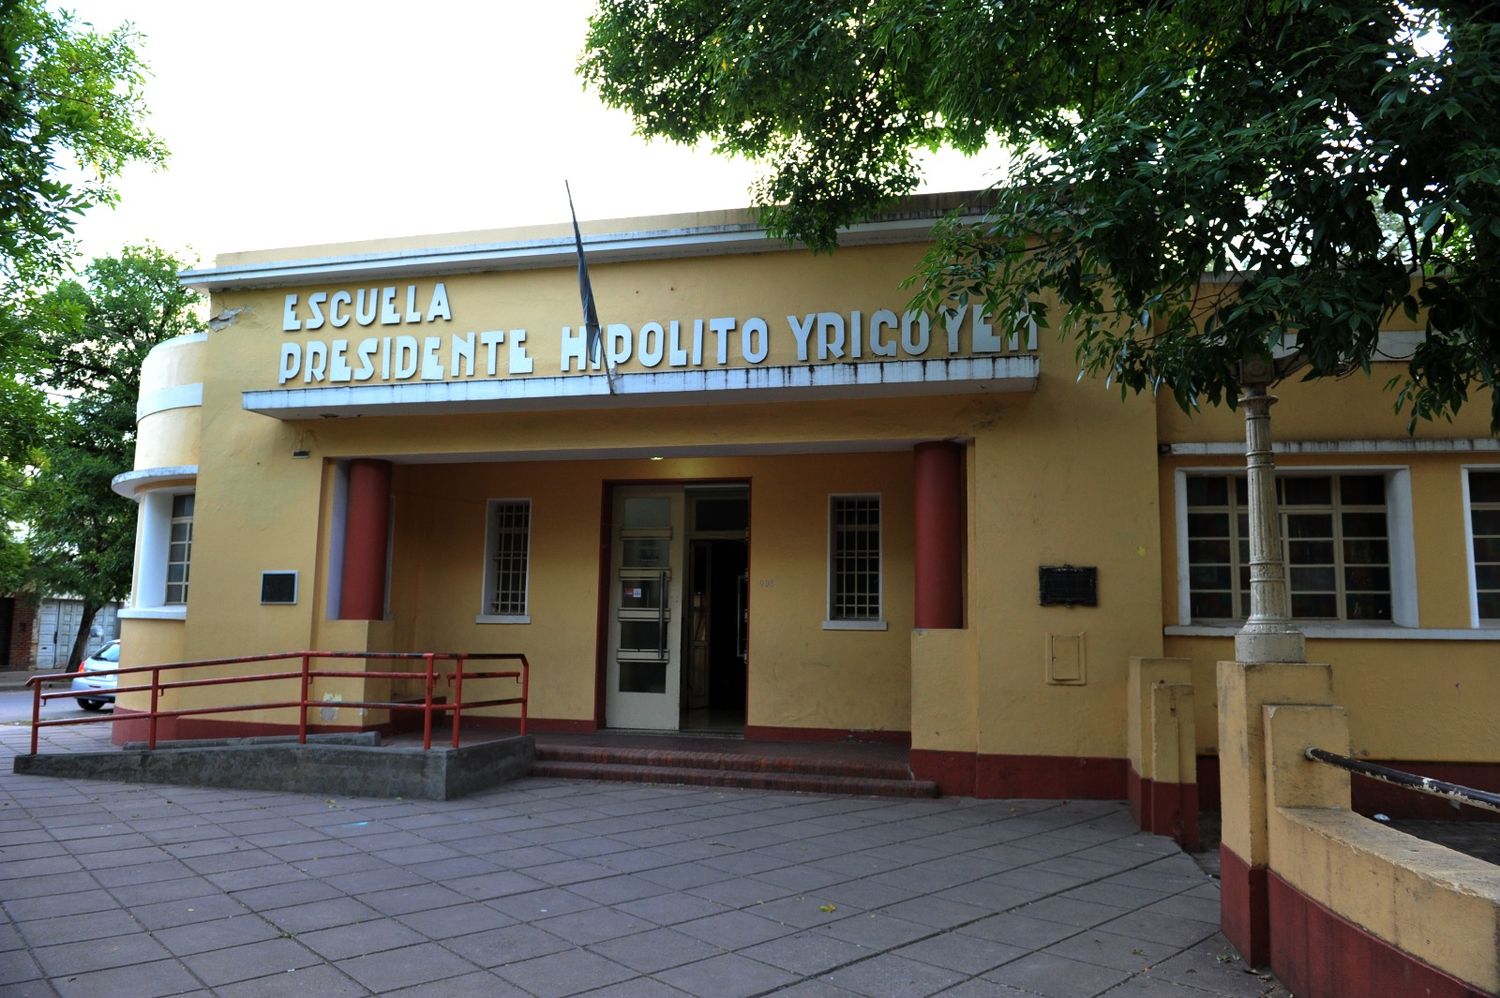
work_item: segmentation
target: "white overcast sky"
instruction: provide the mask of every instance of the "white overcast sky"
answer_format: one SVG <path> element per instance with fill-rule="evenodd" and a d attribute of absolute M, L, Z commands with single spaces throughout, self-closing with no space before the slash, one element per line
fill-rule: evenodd
<path fill-rule="evenodd" d="M 752 164 L 635 136 L 628 115 L 604 108 L 574 72 L 593 0 L 365 2 L 282 0 L 230 3 L 181 0 L 54 0 L 103 31 L 128 19 L 144 37 L 138 49 L 152 70 L 147 92 L 152 126 L 172 151 L 164 171 L 132 168 L 122 180 L 119 208 L 94 210 L 78 224 L 83 261 L 147 239 L 189 260 L 207 264 L 219 252 L 566 221 L 564 178 L 570 179 L 580 218 L 593 219 L 744 206 L 755 170 Z M 982 187 L 995 158 L 966 159 L 950 153 L 929 160 L 924 190 Z"/>

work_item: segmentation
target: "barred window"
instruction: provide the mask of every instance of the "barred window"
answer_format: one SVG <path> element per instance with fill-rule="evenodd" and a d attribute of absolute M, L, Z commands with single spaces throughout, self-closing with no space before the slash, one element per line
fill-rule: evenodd
<path fill-rule="evenodd" d="M 514 500 L 491 500 L 488 509 L 487 561 L 484 614 L 501 617 L 525 617 L 528 612 L 529 537 L 531 500 Z"/>
<path fill-rule="evenodd" d="M 1470 521 L 1473 548 L 1474 578 L 1478 617 L 1484 621 L 1500 621 L 1500 470 L 1492 471 L 1470 471 L 1469 477 Z"/>
<path fill-rule="evenodd" d="M 830 497 L 829 619 L 833 621 L 877 621 L 881 619 L 881 543 L 880 498 L 877 494 Z"/>
<path fill-rule="evenodd" d="M 186 493 L 173 496 L 169 529 L 165 599 L 165 604 L 186 604 L 188 591 L 195 502 L 195 493 Z"/>
<path fill-rule="evenodd" d="M 1391 554 L 1387 523 L 1386 480 L 1382 474 L 1280 475 L 1276 482 L 1292 616 L 1303 619 L 1386 621 L 1392 618 Z M 1249 615 L 1249 513 L 1246 478 L 1236 475 L 1196 475 L 1187 477 L 1188 567 L 1192 619 L 1242 619 Z"/>

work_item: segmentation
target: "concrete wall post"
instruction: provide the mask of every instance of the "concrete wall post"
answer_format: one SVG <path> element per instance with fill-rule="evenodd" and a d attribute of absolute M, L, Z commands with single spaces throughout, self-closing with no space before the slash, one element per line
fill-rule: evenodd
<path fill-rule="evenodd" d="M 1265 730 L 1262 712 L 1267 704 L 1327 705 L 1332 701 L 1332 668 L 1326 664 L 1282 663 L 1252 663 L 1226 661 L 1218 663 L 1219 751 L 1222 832 L 1221 837 L 1221 929 L 1251 966 L 1265 966 L 1269 958 L 1267 811 Z"/>

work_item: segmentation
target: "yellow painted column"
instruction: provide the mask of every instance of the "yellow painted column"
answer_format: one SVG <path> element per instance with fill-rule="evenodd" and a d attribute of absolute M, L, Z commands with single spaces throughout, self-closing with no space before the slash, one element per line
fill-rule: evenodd
<path fill-rule="evenodd" d="M 1332 670 L 1328 664 L 1288 663 L 1248 663 L 1222 660 L 1218 665 L 1219 747 L 1221 813 L 1221 930 L 1252 966 L 1264 966 L 1269 958 L 1269 924 L 1267 904 L 1267 804 L 1265 780 L 1265 746 L 1262 710 L 1267 704 L 1327 704 L 1332 702 Z"/>

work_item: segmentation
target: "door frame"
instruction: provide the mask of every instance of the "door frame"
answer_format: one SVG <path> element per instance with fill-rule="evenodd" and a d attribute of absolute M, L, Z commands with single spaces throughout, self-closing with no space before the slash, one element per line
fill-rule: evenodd
<path fill-rule="evenodd" d="M 596 610 L 594 728 L 600 730 L 607 728 L 606 703 L 608 675 L 609 631 L 611 623 L 612 583 L 613 511 L 616 488 L 636 487 L 685 488 L 699 486 L 743 486 L 753 519 L 753 483 L 749 476 L 603 479 L 601 491 Z M 747 677 L 746 706 L 747 718 L 749 711 L 749 674 L 752 656 L 748 634 L 746 644 L 746 665 Z M 752 538 L 747 536 L 746 560 L 748 573 L 752 571 L 753 553 Z M 752 600 L 747 594 L 747 610 Z"/>

